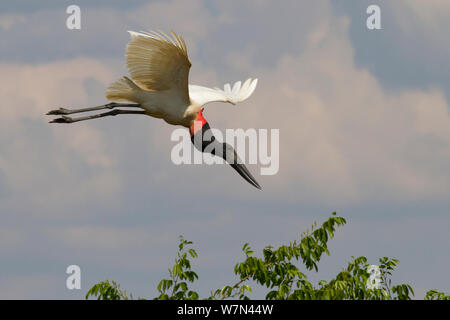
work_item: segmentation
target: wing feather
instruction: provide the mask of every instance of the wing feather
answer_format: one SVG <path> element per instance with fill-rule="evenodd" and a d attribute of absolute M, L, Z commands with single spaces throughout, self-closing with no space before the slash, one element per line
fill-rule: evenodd
<path fill-rule="evenodd" d="M 126 51 L 127 67 L 131 77 L 138 85 L 145 89 L 153 91 L 158 91 L 174 89 L 179 90 L 180 94 L 188 100 L 188 77 L 191 64 L 188 57 L 186 45 L 182 37 L 176 34 L 172 30 L 170 36 L 161 31 L 139 32 L 129 31 L 131 39 L 127 46 Z"/>
<path fill-rule="evenodd" d="M 254 91 L 256 87 L 257 83 L 257 79 L 252 80 L 251 78 L 245 81 L 243 85 L 241 85 L 241 81 L 236 82 L 233 87 L 228 83 L 224 85 L 224 89 L 214 88 L 209 88 L 201 86 L 193 85 L 189 85 L 189 94 L 191 102 L 201 106 L 207 103 L 212 102 L 227 102 L 233 104 L 243 101 L 250 97 Z"/>

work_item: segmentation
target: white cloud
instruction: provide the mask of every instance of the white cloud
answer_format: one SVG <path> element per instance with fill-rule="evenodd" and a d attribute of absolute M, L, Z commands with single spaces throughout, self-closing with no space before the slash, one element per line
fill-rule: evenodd
<path fill-rule="evenodd" d="M 0 16 L 0 28 L 6 30 L 8 30 L 15 25 L 19 23 L 24 23 L 26 20 L 27 19 L 25 15 L 19 14 L 6 14 Z"/>
<path fill-rule="evenodd" d="M 146 30 L 151 29 L 159 29 L 167 31 L 171 29 L 184 36 L 189 37 L 204 38 L 211 32 L 217 22 L 205 7 L 203 1 L 199 0 L 187 0 L 182 2 L 178 1 L 150 2 L 136 9 L 130 11 L 126 13 L 126 17 Z"/>
<path fill-rule="evenodd" d="M 405 33 L 412 35 L 417 34 L 429 36 L 434 41 L 442 41 L 442 35 L 445 30 L 448 30 L 449 24 L 448 18 L 450 14 L 450 2 L 443 0 L 430 0 L 426 1 L 416 0 L 401 0 L 399 1 L 386 2 L 387 10 L 393 10 L 397 24 L 398 22 Z"/>
<path fill-rule="evenodd" d="M 1 182 L 11 191 L 7 201 L 3 202 L 2 206 L 19 208 L 23 205 L 34 205 L 44 212 L 48 211 L 60 215 L 61 206 L 67 206 L 91 199 L 107 199 L 116 194 L 119 187 L 119 176 L 114 170 L 114 161 L 105 150 L 104 136 L 96 129 L 87 124 L 71 128 L 47 124 L 49 117 L 44 114 L 51 109 L 63 106 L 86 106 L 97 102 L 91 101 L 86 93 L 85 80 L 93 79 L 105 86 L 111 79 L 111 72 L 101 63 L 92 59 L 81 58 L 72 60 L 54 62 L 35 66 L 1 63 L 2 75 L 0 82 L 0 99 L 5 102 L 0 105 L 0 144 L 2 152 L 0 154 L 0 170 L 5 180 Z M 91 169 L 93 173 L 89 175 L 74 171 L 75 166 L 78 170 L 80 165 Z"/>
<path fill-rule="evenodd" d="M 303 29 L 301 52 L 285 52 L 272 67 L 260 68 L 252 61 L 258 50 L 250 38 L 245 47 L 226 50 L 222 58 L 235 68 L 251 70 L 260 80 L 255 95 L 239 107 L 240 117 L 229 122 L 230 108 L 216 109 L 208 108 L 218 124 L 230 126 L 280 128 L 280 175 L 264 178 L 269 190 L 279 190 L 271 195 L 272 199 L 286 198 L 297 199 L 297 195 L 282 190 L 293 186 L 303 194 L 303 199 L 316 203 L 327 201 L 343 204 L 361 203 L 372 199 L 401 202 L 416 199 L 431 200 L 444 198 L 449 186 L 446 172 L 449 155 L 449 128 L 448 105 L 440 89 L 390 91 L 382 88 L 376 78 L 368 71 L 355 66 L 352 47 L 347 30 L 349 21 L 345 18 L 334 18 L 328 2 L 322 2 L 310 15 L 323 17 Z M 34 66 L 2 64 L 5 76 L 0 81 L 0 97 L 9 102 L 0 107 L 3 137 L 12 134 L 9 129 L 25 119 L 38 120 L 52 106 L 91 105 L 83 82 L 92 78 L 104 87 L 116 76 L 105 64 L 93 59 L 73 59 Z M 24 190 L 45 180 L 51 167 L 70 175 L 71 167 L 77 163 L 96 169 L 97 174 L 78 182 L 88 188 L 77 188 L 83 197 L 99 193 L 91 189 L 101 185 L 102 192 L 114 196 L 119 189 L 119 178 L 114 169 L 118 160 L 106 154 L 104 135 L 90 123 L 73 127 L 52 126 L 51 164 L 42 164 L 40 171 L 24 162 L 15 162 L 16 158 L 29 159 L 29 140 L 25 139 L 0 157 L 1 167 L 9 182 L 17 190 Z M 179 21 L 172 28 L 183 30 L 195 38 L 207 37 L 214 22 L 213 16 L 196 0 L 187 5 L 176 2 L 152 3 L 126 12 L 125 19 L 134 20 L 139 24 L 146 24 L 147 15 L 153 17 L 152 24 L 168 24 L 161 21 L 172 12 L 179 14 L 180 20 L 173 17 L 169 21 Z M 195 79 L 216 79 L 221 71 L 193 60 Z M 262 1 L 255 3 L 258 21 L 264 18 L 271 3 Z M 239 17 L 235 8 L 220 2 L 219 7 L 225 16 L 233 12 Z M 150 139 L 159 150 L 170 152 L 159 139 Z M 177 179 L 163 175 L 160 183 L 170 185 Z M 290 41 L 293 37 L 279 33 L 279 40 Z M 116 15 L 115 10 L 105 10 L 104 15 Z M 48 196 L 39 195 L 43 203 Z M 62 195 L 53 188 L 52 194 Z M 81 160 L 73 158 L 74 151 Z"/>
<path fill-rule="evenodd" d="M 104 102 L 102 89 L 117 77 L 119 68 L 125 72 L 125 59 L 109 62 L 93 58 L 70 58 L 37 65 L 1 62 L 0 95 L 0 190 L 8 192 L 0 203 L 0 212 L 20 211 L 35 218 L 35 228 L 59 246 L 55 251 L 63 256 L 69 248 L 85 259 L 95 256 L 95 263 L 105 270 L 112 266 L 107 263 L 113 261 L 129 271 L 150 266 L 167 267 L 166 250 L 181 232 L 192 235 L 206 249 L 201 261 L 219 266 L 236 256 L 235 248 L 251 238 L 255 246 L 269 244 L 286 236 L 286 225 L 292 234 L 304 230 L 306 206 L 342 207 L 357 204 L 370 208 L 373 203 L 389 204 L 446 200 L 450 184 L 450 141 L 448 104 L 439 88 L 416 90 L 385 89 L 370 72 L 355 65 L 352 46 L 348 33 L 348 19 L 334 17 L 328 1 L 317 1 L 314 6 L 294 1 L 283 6 L 271 1 L 247 2 L 239 6 L 226 1 L 218 4 L 219 16 L 214 16 L 205 9 L 202 2 L 194 1 L 188 6 L 175 1 L 153 3 L 127 11 L 89 9 L 85 16 L 89 32 L 64 38 L 62 30 L 43 24 L 46 19 L 55 23 L 56 10 L 38 15 L 28 26 L 44 25 L 34 55 L 46 57 L 44 48 L 61 40 L 61 53 L 97 55 L 96 48 L 124 47 L 117 41 L 130 25 L 141 25 L 143 29 L 153 28 L 174 29 L 186 38 L 193 63 L 192 78 L 199 84 L 214 86 L 226 75 L 257 76 L 260 82 L 253 97 L 235 108 L 227 105 L 207 106 L 206 115 L 213 126 L 280 129 L 280 174 L 258 178 L 263 186 L 261 194 L 254 190 L 228 167 L 176 167 L 170 163 L 170 127 L 161 121 L 147 118 L 133 122 L 133 126 L 123 118 L 108 122 L 88 122 L 70 126 L 51 126 L 45 114 L 50 108 L 98 105 Z M 52 279 L 18 278 L 9 273 L 7 286 L 2 286 L 2 294 L 11 289 L 11 296 L 22 297 L 32 284 L 37 292 Z M 31 248 L 40 241 L 12 231 L 4 234 L 6 250 L 28 242 Z M 102 210 L 108 207 L 119 210 L 125 219 L 134 214 L 131 220 L 101 220 Z M 273 207 L 273 214 L 260 217 L 260 201 Z M 52 221 L 60 217 L 70 219 L 66 225 L 48 225 L 48 215 Z M 342 246 L 351 249 L 355 238 L 353 234 Z M 413 221 L 407 225 L 416 231 L 423 221 Z M 97 254 L 101 249 L 115 253 L 105 257 Z M 397 250 L 410 249 L 412 244 L 404 243 Z M 148 257 L 157 254 L 159 262 L 150 261 Z M 423 21 L 433 22 L 426 14 Z M 151 226 L 140 224 L 152 220 Z M 386 228 L 384 220 L 378 228 Z M 211 211 L 213 216 L 204 218 Z"/>
<path fill-rule="evenodd" d="M 0 299 L 4 300 L 25 299 L 39 299 L 39 297 L 44 297 L 54 293 L 55 286 L 51 286 L 57 283 L 58 278 L 47 275 L 42 275 L 25 275 L 9 277 L 8 279 L 2 279 L 1 286 L 3 290 L 0 290 Z"/>
<path fill-rule="evenodd" d="M 390 91 L 382 88 L 377 79 L 365 69 L 360 69 L 354 64 L 352 47 L 347 34 L 348 20 L 328 17 L 309 34 L 305 49 L 299 55 L 287 54 L 279 60 L 275 68 L 254 70 L 260 79 L 256 93 L 244 108 L 240 109 L 242 122 L 248 126 L 280 128 L 280 174 L 267 179 L 270 189 L 273 182 L 281 194 L 286 194 L 287 186 L 294 186 L 295 193 L 289 193 L 293 198 L 298 199 L 298 190 L 305 201 L 351 204 L 376 201 L 399 201 L 445 199 L 450 187 L 450 166 L 450 118 L 448 112 L 448 103 L 439 89 Z"/>

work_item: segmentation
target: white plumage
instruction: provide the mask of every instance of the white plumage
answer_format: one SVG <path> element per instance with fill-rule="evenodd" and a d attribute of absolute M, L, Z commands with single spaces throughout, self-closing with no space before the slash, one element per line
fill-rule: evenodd
<path fill-rule="evenodd" d="M 197 114 L 206 103 L 213 102 L 227 102 L 235 104 L 248 98 L 255 90 L 257 83 L 257 79 L 248 79 L 242 84 L 240 80 L 233 85 L 225 84 L 223 89 L 206 87 L 188 84 L 188 77 L 191 64 L 188 57 L 186 45 L 182 37 L 172 31 L 170 36 L 162 32 L 139 32 L 129 31 L 131 39 L 126 48 L 126 60 L 131 79 L 124 77 L 113 83 L 107 88 L 106 97 L 112 101 L 130 101 L 138 103 L 151 116 L 164 119 L 168 123 L 190 127 Z"/>
<path fill-rule="evenodd" d="M 95 107 L 76 109 L 69 109 L 61 108 L 49 111 L 48 115 L 61 115 L 50 123 L 71 123 L 109 116 L 128 114 L 138 114 L 161 118 L 172 125 L 180 125 L 190 128 L 193 143 L 198 150 L 222 157 L 246 180 L 260 190 L 262 188 L 240 160 L 235 150 L 228 144 L 211 138 L 198 142 L 197 135 L 203 138 L 203 134 L 209 130 L 209 126 L 201 113 L 202 107 L 209 102 L 226 102 L 235 104 L 248 98 L 255 90 L 257 83 L 257 79 L 248 79 L 242 84 L 240 80 L 233 85 L 225 84 L 223 89 L 206 87 L 188 84 L 189 72 L 191 65 L 184 40 L 172 31 L 170 36 L 162 32 L 147 32 L 143 33 L 130 31 L 131 39 L 126 48 L 126 63 L 131 78 L 124 77 L 112 83 L 107 89 L 105 98 L 114 102 Z M 101 110 L 110 108 L 110 111 L 74 118 L 67 115 Z M 195 120 L 199 120 L 202 125 L 199 131 L 194 125 Z M 117 101 L 129 101 L 126 103 L 117 103 Z M 214 147 L 208 149 L 205 145 Z"/>
<path fill-rule="evenodd" d="M 245 100 L 252 94 L 256 87 L 257 83 L 257 79 L 251 80 L 253 79 L 249 78 L 241 86 L 241 81 L 236 82 L 233 86 L 233 90 L 228 83 L 224 85 L 224 89 L 214 88 L 213 89 L 196 85 L 189 85 L 189 94 L 191 101 L 193 101 L 197 104 L 203 105 L 209 102 L 228 102 L 234 104 Z"/>

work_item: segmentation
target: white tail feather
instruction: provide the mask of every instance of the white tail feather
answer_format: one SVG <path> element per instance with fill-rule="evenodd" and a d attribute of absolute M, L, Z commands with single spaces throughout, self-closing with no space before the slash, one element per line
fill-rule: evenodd
<path fill-rule="evenodd" d="M 126 101 L 137 102 L 137 93 L 142 90 L 131 80 L 127 77 L 122 77 L 122 78 L 110 84 L 106 91 L 106 97 L 108 100 L 117 102 L 120 101 Z"/>

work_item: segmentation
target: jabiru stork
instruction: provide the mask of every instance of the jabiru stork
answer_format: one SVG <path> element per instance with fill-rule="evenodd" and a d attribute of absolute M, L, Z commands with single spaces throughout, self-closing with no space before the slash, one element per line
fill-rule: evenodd
<path fill-rule="evenodd" d="M 261 189 L 259 184 L 242 162 L 231 145 L 219 142 L 213 136 L 208 123 L 202 113 L 204 105 L 211 102 L 225 102 L 235 104 L 248 98 L 255 90 L 257 83 L 257 79 L 248 79 L 242 84 L 240 80 L 232 86 L 225 84 L 223 89 L 206 87 L 188 84 L 188 77 L 191 64 L 188 57 L 186 45 L 184 39 L 172 31 L 170 36 L 160 31 L 140 32 L 129 31 L 131 39 L 126 48 L 126 62 L 131 79 L 125 76 L 109 85 L 106 91 L 106 98 L 113 102 L 100 106 L 78 109 L 71 109 L 61 108 L 49 111 L 47 115 L 61 115 L 49 123 L 71 123 L 104 117 L 126 114 L 140 114 L 162 119 L 172 125 L 179 125 L 189 128 L 192 142 L 197 149 L 221 157 L 237 171 L 244 179 L 257 188 Z M 110 108 L 110 111 L 79 117 L 71 117 L 67 115 L 71 114 L 101 110 Z M 127 103 L 118 103 L 125 100 Z"/>

